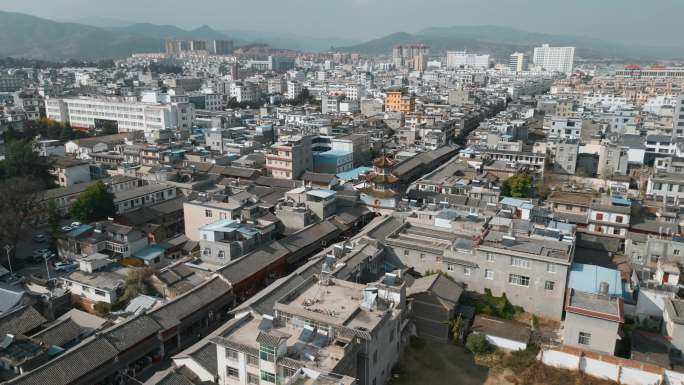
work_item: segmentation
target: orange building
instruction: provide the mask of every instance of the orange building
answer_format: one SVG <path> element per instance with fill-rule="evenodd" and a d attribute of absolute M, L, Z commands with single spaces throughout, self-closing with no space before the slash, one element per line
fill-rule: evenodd
<path fill-rule="evenodd" d="M 415 108 L 415 99 L 412 95 L 408 95 L 402 90 L 397 90 L 390 90 L 386 91 L 385 106 L 385 112 L 401 112 L 407 114 L 413 112 Z"/>

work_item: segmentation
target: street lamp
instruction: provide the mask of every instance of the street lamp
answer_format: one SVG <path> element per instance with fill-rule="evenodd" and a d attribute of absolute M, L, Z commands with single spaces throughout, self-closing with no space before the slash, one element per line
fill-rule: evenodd
<path fill-rule="evenodd" d="M 12 268 L 11 264 L 10 253 L 13 247 L 13 246 L 10 245 L 8 244 L 4 246 L 5 249 L 8 262 L 9 272 L 10 270 L 10 275 L 12 275 Z"/>

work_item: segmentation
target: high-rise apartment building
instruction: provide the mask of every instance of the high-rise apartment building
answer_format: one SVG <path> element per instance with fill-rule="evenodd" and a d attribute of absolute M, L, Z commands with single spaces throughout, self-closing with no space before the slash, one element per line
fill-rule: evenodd
<path fill-rule="evenodd" d="M 567 73 L 571 73 L 573 68 L 574 60 L 575 47 L 552 47 L 547 44 L 544 44 L 540 47 L 534 48 L 533 63 L 547 71 L 551 71 Z"/>
<path fill-rule="evenodd" d="M 524 53 L 516 52 L 511 54 L 509 58 L 509 71 L 517 73 L 527 70 L 528 60 L 527 56 Z"/>
<path fill-rule="evenodd" d="M 209 43 L 210 52 L 217 55 L 224 55 L 229 54 L 233 52 L 233 40 L 210 40 Z"/>
<path fill-rule="evenodd" d="M 407 44 L 405 45 L 398 45 L 393 48 L 393 62 L 396 67 L 399 68 L 407 66 L 413 68 L 418 59 L 422 64 L 426 59 L 430 52 L 430 48 L 422 44 Z"/>
<path fill-rule="evenodd" d="M 484 68 L 488 68 L 490 56 L 488 55 L 479 55 L 471 53 L 467 53 L 466 51 L 447 51 L 447 68 L 469 67 Z"/>

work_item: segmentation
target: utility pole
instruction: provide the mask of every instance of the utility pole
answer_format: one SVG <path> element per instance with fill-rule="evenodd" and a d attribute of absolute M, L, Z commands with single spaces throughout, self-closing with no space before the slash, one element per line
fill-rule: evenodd
<path fill-rule="evenodd" d="M 12 249 L 14 247 L 8 244 L 4 246 L 5 249 L 8 262 L 9 271 L 11 276 L 13 274 L 12 269 L 10 254 L 10 253 Z"/>

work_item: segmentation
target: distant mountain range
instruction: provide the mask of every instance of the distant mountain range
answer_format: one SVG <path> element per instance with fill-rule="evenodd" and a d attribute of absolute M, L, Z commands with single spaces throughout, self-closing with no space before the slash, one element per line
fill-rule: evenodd
<path fill-rule="evenodd" d="M 501 26 L 455 26 L 425 29 L 416 33 L 407 33 L 403 32 L 395 33 L 357 45 L 337 48 L 342 51 L 355 52 L 371 55 L 390 54 L 393 46 L 398 44 L 421 43 L 428 45 L 432 52 L 443 52 L 447 50 L 466 50 L 474 52 L 489 53 L 496 57 L 503 58 L 515 51 L 528 52 L 534 47 L 546 43 L 553 45 L 577 47 L 577 56 L 593 59 L 598 58 L 608 58 L 642 60 L 655 59 L 679 59 L 684 58 L 684 47 L 658 47 L 631 45 L 623 45 L 589 37 L 558 35 L 528 32 Z"/>
<path fill-rule="evenodd" d="M 578 47 L 577 55 L 584 58 L 611 58 L 627 60 L 670 59 L 684 58 L 684 47 L 648 47 L 616 44 L 589 37 L 568 36 L 526 32 L 511 28 L 496 26 L 460 26 L 444 28 L 430 28 L 414 33 L 399 32 L 365 42 L 342 38 L 322 38 L 283 33 L 236 30 L 219 31 L 208 26 L 187 30 L 171 25 L 160 25 L 148 23 L 133 23 L 121 20 L 99 17 L 82 18 L 75 22 L 59 22 L 24 14 L 0 11 L 0 56 L 22 57 L 52 60 L 77 59 L 99 59 L 121 57 L 140 52 L 162 52 L 164 48 L 163 41 L 170 38 L 189 39 L 232 39 L 237 46 L 259 43 L 267 44 L 275 48 L 319 52 L 326 52 L 333 46 L 336 50 L 373 55 L 390 54 L 393 46 L 398 44 L 423 43 L 431 47 L 433 53 L 439 53 L 451 49 L 465 49 L 469 51 L 487 53 L 502 59 L 514 51 L 528 52 L 535 46 L 545 43 L 556 45 L 570 45 Z"/>

